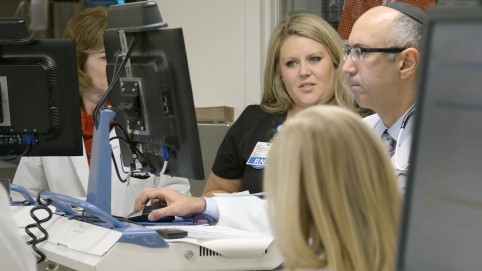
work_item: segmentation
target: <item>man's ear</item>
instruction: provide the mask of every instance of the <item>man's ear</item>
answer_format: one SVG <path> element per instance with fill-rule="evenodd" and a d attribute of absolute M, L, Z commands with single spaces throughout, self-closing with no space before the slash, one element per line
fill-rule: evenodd
<path fill-rule="evenodd" d="M 400 75 L 401 79 L 405 79 L 413 76 L 416 74 L 417 68 L 419 64 L 420 58 L 420 54 L 418 50 L 414 48 L 408 48 L 406 49 L 400 53 L 400 56 L 398 60 L 398 63 L 400 71 Z"/>

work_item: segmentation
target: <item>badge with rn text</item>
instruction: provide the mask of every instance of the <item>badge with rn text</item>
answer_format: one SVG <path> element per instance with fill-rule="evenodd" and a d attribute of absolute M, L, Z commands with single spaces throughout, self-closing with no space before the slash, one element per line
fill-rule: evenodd
<path fill-rule="evenodd" d="M 248 160 L 246 164 L 251 166 L 256 169 L 261 169 L 265 167 L 265 165 L 267 158 L 268 153 L 272 143 L 264 142 L 258 142 L 255 147 Z"/>

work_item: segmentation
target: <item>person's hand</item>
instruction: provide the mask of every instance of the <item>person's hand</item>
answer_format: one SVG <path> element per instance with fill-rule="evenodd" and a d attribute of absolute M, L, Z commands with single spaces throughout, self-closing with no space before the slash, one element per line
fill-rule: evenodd
<path fill-rule="evenodd" d="M 165 203 L 166 207 L 154 211 L 149 214 L 148 218 L 151 222 L 167 216 L 172 216 L 191 217 L 192 215 L 204 212 L 206 208 L 206 203 L 204 199 L 199 197 L 194 197 L 188 196 L 167 188 L 149 188 L 140 193 L 135 202 L 134 210 L 139 210 L 145 207 L 150 200 L 157 200 Z"/>

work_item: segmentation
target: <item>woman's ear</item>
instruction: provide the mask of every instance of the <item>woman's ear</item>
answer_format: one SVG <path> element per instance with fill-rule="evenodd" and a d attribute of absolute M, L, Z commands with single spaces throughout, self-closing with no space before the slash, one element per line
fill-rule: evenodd
<path fill-rule="evenodd" d="M 400 75 L 401 79 L 406 79 L 415 75 L 419 64 L 420 58 L 420 54 L 418 50 L 414 48 L 408 48 L 406 49 L 400 53 L 399 63 Z"/>

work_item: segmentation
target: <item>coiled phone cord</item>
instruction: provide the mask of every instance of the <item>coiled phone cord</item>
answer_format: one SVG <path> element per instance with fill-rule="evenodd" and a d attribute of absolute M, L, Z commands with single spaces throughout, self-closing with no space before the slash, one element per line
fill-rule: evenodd
<path fill-rule="evenodd" d="M 52 201 L 47 199 L 45 203 L 41 201 L 40 196 L 40 192 L 37 197 L 37 201 L 38 205 L 34 207 L 30 210 L 30 215 L 35 222 L 35 223 L 30 224 L 25 227 L 25 232 L 29 235 L 31 239 L 27 241 L 27 244 L 32 246 L 32 250 L 33 249 L 37 255 L 37 263 L 41 263 L 46 259 L 46 255 L 37 247 L 38 244 L 47 240 L 49 235 L 45 228 L 41 224 L 46 222 L 50 220 L 53 215 L 52 210 L 48 206 Z M 47 212 L 48 216 L 40 220 L 35 213 L 36 211 L 38 214 L 38 210 L 43 210 Z M 43 235 L 43 236 L 39 238 L 30 230 L 33 228 L 37 228 Z"/>

